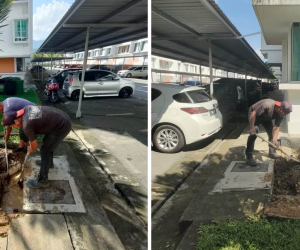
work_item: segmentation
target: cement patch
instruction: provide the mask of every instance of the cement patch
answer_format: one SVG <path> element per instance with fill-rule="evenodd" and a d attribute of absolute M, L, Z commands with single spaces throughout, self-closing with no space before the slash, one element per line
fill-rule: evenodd
<path fill-rule="evenodd" d="M 273 161 L 263 162 L 258 162 L 258 167 L 253 167 L 253 168 L 246 166 L 244 161 L 232 161 L 228 167 L 224 174 L 224 178 L 220 179 L 220 180 L 215 186 L 212 192 L 214 193 L 227 191 L 242 190 L 270 189 L 272 184 L 273 165 Z M 266 169 L 263 167 L 266 163 L 267 165 Z"/>
<path fill-rule="evenodd" d="M 11 228 L 9 232 L 8 238 L 7 249 L 12 250 L 19 250 L 23 249 L 38 250 L 42 249 L 53 250 L 61 249 L 68 250 L 73 250 L 73 246 L 72 246 L 66 223 L 63 215 L 55 215 L 49 214 L 45 215 L 37 214 L 27 214 L 12 221 Z"/>
<path fill-rule="evenodd" d="M 34 189 L 30 189 L 26 184 L 29 179 L 35 179 L 39 173 L 40 167 L 36 164 L 36 160 L 40 157 L 30 157 L 28 166 L 31 166 L 31 171 L 26 170 L 24 173 L 24 188 L 23 192 L 24 198 L 23 211 L 28 212 L 64 213 L 69 212 L 73 212 L 84 213 L 86 212 L 81 198 L 78 191 L 77 187 L 73 178 L 70 174 L 70 169 L 68 161 L 66 156 L 58 156 L 54 158 L 54 168 L 49 170 L 48 177 L 52 186 L 48 188 Z"/>

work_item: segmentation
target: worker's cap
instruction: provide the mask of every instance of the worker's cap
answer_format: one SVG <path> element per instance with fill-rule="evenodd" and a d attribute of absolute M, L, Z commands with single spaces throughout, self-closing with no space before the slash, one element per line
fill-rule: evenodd
<path fill-rule="evenodd" d="M 292 104 L 290 102 L 286 101 L 278 102 L 276 100 L 275 105 L 280 106 L 283 110 L 285 114 L 290 114 L 288 113 L 292 112 Z"/>
<path fill-rule="evenodd" d="M 14 120 L 20 117 L 24 114 L 25 110 L 23 109 L 22 109 L 18 111 L 11 111 L 5 112 L 4 117 L 4 121 L 5 125 L 9 126 L 14 124 Z"/>

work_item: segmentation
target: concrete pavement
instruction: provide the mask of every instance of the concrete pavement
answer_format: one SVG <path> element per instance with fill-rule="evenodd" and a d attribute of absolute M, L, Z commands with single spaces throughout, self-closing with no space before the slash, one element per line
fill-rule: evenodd
<path fill-rule="evenodd" d="M 145 223 L 139 218 L 134 210 L 128 203 L 135 204 L 144 212 L 148 210 L 144 206 L 147 202 L 147 194 L 143 194 L 139 186 L 131 186 L 130 183 L 136 184 L 139 181 L 135 179 L 129 173 L 123 172 L 124 179 L 118 179 L 116 184 L 113 173 L 118 170 L 121 165 L 119 160 L 105 150 L 102 144 L 94 137 L 90 131 L 85 128 L 62 103 L 58 106 L 68 112 L 74 122 L 73 125 L 73 130 L 68 136 L 64 143 L 59 148 L 58 153 L 67 157 L 70 166 L 71 174 L 74 178 L 87 212 L 85 213 L 65 213 L 63 225 L 67 225 L 67 232 L 73 249 L 136 249 L 147 250 L 147 229 Z M 42 228 L 43 234 L 47 234 L 49 230 L 46 225 L 40 225 L 38 220 L 35 224 Z M 43 103 L 46 103 L 42 92 L 39 86 L 39 95 Z M 40 240 L 51 240 L 50 238 L 40 237 Z M 28 231 L 34 232 L 32 227 L 27 227 Z M 0 247 L 7 243 L 0 241 Z M 20 249 L 27 249 L 25 243 Z M 130 197 L 134 197 L 132 201 L 128 201 Z M 110 173 L 108 167 L 112 167 Z M 103 172 L 104 169 L 109 172 Z M 143 216 L 147 217 L 147 213 Z"/>
<path fill-rule="evenodd" d="M 247 123 L 242 123 L 226 137 L 220 145 L 212 150 L 206 161 L 198 167 L 186 180 L 177 191 L 155 214 L 153 218 L 152 241 L 153 248 L 158 249 L 171 249 L 190 250 L 195 249 L 198 234 L 197 234 L 200 224 L 208 224 L 215 220 L 241 218 L 247 215 L 260 214 L 268 202 L 271 194 L 272 173 L 270 174 L 267 169 L 253 168 L 248 169 L 238 165 L 233 171 L 232 166 L 232 161 L 244 161 L 244 155 L 243 153 L 248 136 L 249 128 Z M 268 157 L 268 145 L 257 138 L 255 149 L 255 158 L 257 161 L 273 163 Z M 241 176 L 249 176 L 250 172 L 246 171 L 252 171 L 251 177 L 252 182 L 248 183 L 242 180 Z M 267 138 L 267 134 L 261 128 L 260 132 L 263 137 Z M 234 174 L 236 178 L 228 178 L 228 174 Z M 282 131 L 279 136 L 287 137 L 287 135 Z M 266 175 L 262 180 L 260 175 Z"/>

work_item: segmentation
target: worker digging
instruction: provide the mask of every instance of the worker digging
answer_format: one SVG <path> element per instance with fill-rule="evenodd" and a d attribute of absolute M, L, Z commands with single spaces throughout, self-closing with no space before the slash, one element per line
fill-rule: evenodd
<path fill-rule="evenodd" d="M 48 177 L 49 168 L 53 162 L 53 152 L 67 135 L 68 135 L 71 129 L 71 121 L 68 115 L 56 108 L 43 106 L 34 106 L 30 105 L 18 111 L 7 111 L 6 124 L 15 128 L 21 128 L 28 139 L 30 144 L 27 148 L 27 154 L 31 153 L 37 150 L 39 143 L 38 145 L 37 135 L 44 135 L 43 143 L 40 149 L 41 159 L 41 165 L 40 172 L 37 179 L 30 179 L 27 183 L 28 187 L 33 188 L 46 188 L 50 186 L 50 183 Z"/>
<path fill-rule="evenodd" d="M 265 99 L 256 103 L 250 107 L 248 115 L 250 126 L 250 134 L 247 141 L 247 146 L 245 152 L 247 165 L 254 167 L 258 164 L 256 162 L 253 158 L 253 154 L 255 141 L 257 137 L 255 127 L 261 124 L 265 129 L 268 135 L 269 142 L 272 142 L 273 146 L 269 145 L 269 157 L 273 159 L 277 159 L 281 157 L 276 153 L 276 149 L 279 147 L 277 140 L 281 123 L 283 119 L 283 117 L 292 112 L 292 105 L 287 101 L 278 102 L 271 99 Z M 272 120 L 275 120 L 274 126 Z"/>
<path fill-rule="evenodd" d="M 11 97 L 6 99 L 2 102 L 0 102 L 0 113 L 3 113 L 2 126 L 4 126 L 8 125 L 6 121 L 7 117 L 7 113 L 11 111 L 17 111 L 22 109 L 30 105 L 35 105 L 35 104 L 25 99 L 15 97 Z M 20 143 L 18 147 L 14 149 L 13 148 L 13 152 L 27 152 L 28 140 L 21 127 L 19 130 Z M 8 126 L 5 134 L 5 138 L 6 142 L 7 142 L 10 136 L 12 130 L 12 126 Z"/>

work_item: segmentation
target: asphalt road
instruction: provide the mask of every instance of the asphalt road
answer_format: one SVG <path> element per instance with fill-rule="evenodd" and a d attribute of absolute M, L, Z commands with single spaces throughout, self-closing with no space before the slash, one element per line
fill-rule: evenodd
<path fill-rule="evenodd" d="M 135 83 L 136 88 L 135 91 L 134 97 L 145 100 L 148 100 L 148 84 L 139 83 Z"/>
<path fill-rule="evenodd" d="M 136 91 L 135 95 L 128 98 L 111 97 L 85 98 L 82 103 L 82 116 L 81 120 L 86 127 L 90 129 L 96 138 L 113 154 L 120 160 L 125 168 L 135 175 L 146 188 L 147 186 L 148 171 L 147 160 L 147 115 L 147 98 L 147 84 L 140 83 L 136 82 L 136 87 L 140 91 Z M 64 97 L 60 90 L 61 101 L 66 105 L 69 110 L 75 114 L 78 108 L 78 102 L 73 101 Z"/>
<path fill-rule="evenodd" d="M 213 136 L 204 140 L 188 145 L 185 146 L 181 152 L 170 154 L 163 153 L 159 152 L 152 148 L 151 157 L 151 181 L 153 182 L 158 177 L 162 175 L 170 169 L 174 164 L 190 154 L 190 153 L 194 153 L 199 150 L 202 150 L 209 146 L 214 140 L 214 136 Z M 226 123 L 232 116 L 236 114 L 236 112 L 232 112 L 227 114 L 224 116 L 223 114 L 223 122 Z"/>

